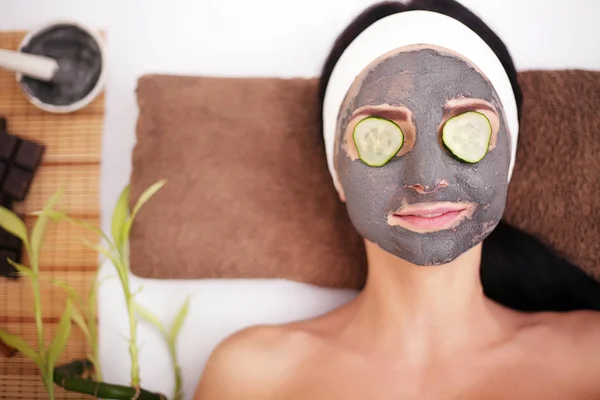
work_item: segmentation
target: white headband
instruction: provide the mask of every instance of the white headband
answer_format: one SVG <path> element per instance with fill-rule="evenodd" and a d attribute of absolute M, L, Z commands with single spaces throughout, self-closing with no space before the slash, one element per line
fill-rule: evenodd
<path fill-rule="evenodd" d="M 334 167 L 334 146 L 336 127 L 341 105 L 349 89 L 359 74 L 372 62 L 384 54 L 404 46 L 423 44 L 439 46 L 455 52 L 468 59 L 483 72 L 496 91 L 502 104 L 510 132 L 511 156 L 508 178 L 510 182 L 516 155 L 519 126 L 517 106 L 514 92 L 506 72 L 497 56 L 481 37 L 459 21 L 445 15 L 428 11 L 416 10 L 394 14 L 377 21 L 361 33 L 347 48 L 337 62 L 330 77 L 324 98 L 323 111 L 323 132 L 326 149 L 328 165 L 335 186 L 339 191 L 337 174 Z"/>

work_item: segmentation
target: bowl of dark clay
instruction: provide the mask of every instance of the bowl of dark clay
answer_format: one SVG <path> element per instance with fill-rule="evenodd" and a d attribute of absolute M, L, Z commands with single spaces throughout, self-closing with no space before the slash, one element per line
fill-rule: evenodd
<path fill-rule="evenodd" d="M 20 52 L 49 57 L 55 60 L 58 64 L 58 69 L 54 77 L 49 81 L 44 81 L 17 73 L 17 79 L 30 102 L 39 108 L 49 112 L 58 113 L 69 113 L 82 109 L 98 97 L 104 88 L 106 73 L 106 59 L 104 42 L 101 36 L 96 32 L 78 23 L 69 21 L 60 21 L 47 24 L 29 33 L 24 39 L 19 48 Z"/>

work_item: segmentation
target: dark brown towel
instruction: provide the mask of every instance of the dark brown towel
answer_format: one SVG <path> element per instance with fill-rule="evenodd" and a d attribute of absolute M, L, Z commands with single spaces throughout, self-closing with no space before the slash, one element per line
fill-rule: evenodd
<path fill-rule="evenodd" d="M 140 112 L 137 131 L 138 142 L 133 155 L 132 202 L 153 182 L 166 177 L 168 183 L 141 211 L 132 231 L 131 244 L 131 265 L 133 273 L 142 277 L 166 279 L 229 278 L 282 278 L 329 287 L 360 288 L 365 281 L 365 259 L 362 241 L 349 222 L 344 206 L 338 199 L 327 170 L 318 117 L 316 79 L 258 79 L 162 76 L 141 77 L 138 88 Z M 533 234 L 594 276 L 600 277 L 600 185 L 597 180 L 600 173 L 600 73 L 579 71 L 534 71 L 520 73 L 525 99 L 516 166 L 511 184 L 506 215 L 507 222 Z"/>
<path fill-rule="evenodd" d="M 510 184 L 505 221 L 533 235 L 600 281 L 600 72 L 573 70 L 558 71 L 529 71 L 520 73 L 519 77 L 524 96 L 518 152 L 513 178 Z"/>

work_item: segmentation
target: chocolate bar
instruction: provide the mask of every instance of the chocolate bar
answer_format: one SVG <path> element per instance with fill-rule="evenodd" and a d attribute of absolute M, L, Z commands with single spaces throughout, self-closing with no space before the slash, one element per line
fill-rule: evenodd
<path fill-rule="evenodd" d="M 17 237 L 8 232 L 2 228 L 0 228 L 0 275 L 10 278 L 18 279 L 17 270 L 6 260 L 9 258 L 17 263 L 21 262 L 22 248 L 22 241 Z M 0 194 L 0 205 L 5 208 L 12 209 L 13 200 L 6 196 Z"/>
<path fill-rule="evenodd" d="M 17 146 L 18 142 L 18 138 L 5 132 L 0 131 L 0 160 L 10 160 Z"/>
<path fill-rule="evenodd" d="M 13 200 L 10 198 L 0 193 L 0 206 L 1 206 L 10 210 L 12 210 Z"/>
<path fill-rule="evenodd" d="M 23 201 L 25 198 L 28 192 L 34 176 L 33 172 L 26 170 L 15 165 L 11 165 L 5 178 L 3 184 L 3 190 L 4 194 L 18 201 Z"/>
<path fill-rule="evenodd" d="M 26 198 L 33 180 L 36 171 L 40 165 L 45 148 L 42 144 L 32 141 L 19 138 L 6 132 L 6 119 L 0 118 L 0 124 L 3 129 L 0 130 L 0 193 L 17 201 L 22 201 Z"/>
<path fill-rule="evenodd" d="M 18 272 L 14 266 L 8 262 L 8 258 L 9 259 L 14 262 L 20 262 L 21 250 L 20 245 L 18 249 L 0 249 L 0 275 L 9 278 L 16 279 L 19 277 Z"/>
<path fill-rule="evenodd" d="M 8 166 L 7 162 L 3 161 L 0 161 L 0 182 L 2 182 L 8 171 Z"/>
<path fill-rule="evenodd" d="M 7 119 L 0 117 L 0 205 L 12 211 L 13 201 L 23 201 L 27 196 L 37 170 L 41 162 L 45 148 L 42 144 L 20 138 L 7 132 Z M 18 278 L 17 270 L 8 262 L 8 258 L 17 263 L 21 263 L 22 249 L 23 245 L 21 240 L 4 229 L 0 228 L 0 275 L 11 278 Z"/>
<path fill-rule="evenodd" d="M 8 232 L 1 228 L 0 229 L 0 243 L 3 248 L 7 250 L 17 251 L 21 249 L 21 240 L 17 237 Z M 14 261 L 19 261 L 18 258 L 15 258 Z"/>
<path fill-rule="evenodd" d="M 13 158 L 13 162 L 17 165 L 21 167 L 30 171 L 35 171 L 38 167 L 41 161 L 42 156 L 44 152 L 44 146 L 34 142 L 29 141 L 21 140 L 15 154 Z"/>

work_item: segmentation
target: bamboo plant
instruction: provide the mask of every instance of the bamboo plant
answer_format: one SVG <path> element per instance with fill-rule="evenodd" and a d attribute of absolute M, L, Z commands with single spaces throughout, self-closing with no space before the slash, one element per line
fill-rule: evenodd
<path fill-rule="evenodd" d="M 8 262 L 15 267 L 19 274 L 31 280 L 34 302 L 33 307 L 36 332 L 37 346 L 31 346 L 20 337 L 0 329 L 0 339 L 33 361 L 38 368 L 45 388 L 50 400 L 54 400 L 55 396 L 53 379 L 55 365 L 65 348 L 71 333 L 71 322 L 73 307 L 71 300 L 67 300 L 52 341 L 47 346 L 44 339 L 43 311 L 40 287 L 41 278 L 39 267 L 39 258 L 44 236 L 49 220 L 48 216 L 42 214 L 37 219 L 30 233 L 28 233 L 24 222 L 15 214 L 4 207 L 0 207 L 0 227 L 19 238 L 22 242 L 30 260 L 30 267 L 26 266 L 9 259 Z M 44 211 L 51 210 L 60 197 L 61 192 L 57 192 L 46 204 Z"/>
<path fill-rule="evenodd" d="M 181 369 L 179 363 L 176 348 L 177 339 L 182 326 L 189 311 L 189 297 L 179 310 L 172 324 L 169 328 L 153 313 L 139 304 L 134 304 L 134 309 L 138 315 L 153 325 L 159 331 L 166 342 L 173 367 L 175 386 L 172 400 L 183 400 Z"/>
<path fill-rule="evenodd" d="M 43 280 L 39 274 L 39 248 L 41 244 L 41 236 L 49 220 L 70 222 L 83 227 L 99 235 L 103 240 L 104 244 L 94 244 L 82 238 L 83 243 L 111 261 L 116 269 L 125 298 L 128 315 L 130 334 L 128 341 L 132 367 L 129 387 L 103 382 L 98 354 L 98 348 L 96 300 L 98 288 L 101 283 L 96 272 L 91 290 L 86 299 L 81 296 L 66 283 L 53 279 L 49 281 L 65 289 L 69 296 L 55 339 L 48 349 L 44 349 L 42 340 L 38 350 L 33 350 L 19 337 L 0 331 L 0 339 L 35 361 L 40 367 L 45 386 L 51 399 L 54 400 L 53 383 L 67 390 L 102 398 L 151 400 L 166 399 L 164 395 L 147 391 L 141 387 L 138 358 L 139 354 L 137 342 L 137 316 L 149 321 L 159 330 L 167 345 L 173 366 L 175 385 L 173 400 L 180 400 L 182 396 L 181 386 L 182 380 L 176 350 L 176 340 L 189 310 L 189 298 L 179 311 L 172 325 L 169 329 L 150 311 L 135 302 L 135 293 L 131 291 L 129 280 L 128 239 L 135 217 L 145 203 L 161 189 L 166 181 L 160 181 L 149 187 L 140 197 L 129 213 L 129 185 L 123 190 L 113 212 L 110 237 L 99 228 L 84 221 L 71 217 L 66 213 L 53 209 L 61 193 L 56 194 L 40 212 L 36 213 L 38 218 L 29 240 L 24 225 L 18 217 L 7 209 L 0 209 L 0 225 L 23 240 L 32 261 L 31 269 L 10 261 L 20 273 L 32 279 L 34 291 L 36 322 L 39 338 L 43 331 L 41 316 L 41 301 L 39 297 L 39 281 Z M 85 360 L 75 360 L 67 364 L 55 367 L 56 360 L 64 348 L 70 334 L 71 322 L 75 323 L 83 332 L 89 344 L 90 350 Z"/>

